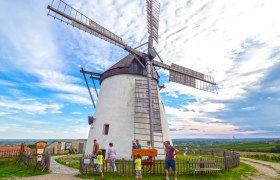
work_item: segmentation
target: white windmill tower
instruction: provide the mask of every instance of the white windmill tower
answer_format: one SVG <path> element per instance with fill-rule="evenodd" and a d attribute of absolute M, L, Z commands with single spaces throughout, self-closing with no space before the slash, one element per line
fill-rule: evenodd
<path fill-rule="evenodd" d="M 164 158 L 164 152 L 163 141 L 171 140 L 170 136 L 164 108 L 159 92 L 160 87 L 158 84 L 159 77 L 155 68 L 156 67 L 162 68 L 169 71 L 169 80 L 198 89 L 216 93 L 216 84 L 213 78 L 203 74 L 175 64 L 170 65 L 164 64 L 153 46 L 153 41 L 158 41 L 158 28 L 160 3 L 155 0 L 147 0 L 147 11 L 148 31 L 149 35 L 148 42 L 137 47 L 133 48 L 125 44 L 121 38 L 105 28 L 101 26 L 61 0 L 55 0 L 48 7 L 49 11 L 48 15 L 79 29 L 105 40 L 122 48 L 131 53 L 103 73 L 98 73 L 81 70 L 84 76 L 95 111 L 94 116 L 96 120 L 91 126 L 87 143 L 86 154 L 91 154 L 93 145 L 93 139 L 97 139 L 101 149 L 106 149 L 109 143 L 113 142 L 116 149 L 118 158 L 130 158 L 131 152 L 131 140 L 138 139 L 145 149 L 146 140 L 150 140 L 153 147 L 158 149 L 158 158 Z M 100 93 L 95 92 L 98 96 L 97 105 L 93 100 L 87 80 L 86 75 L 90 75 L 90 79 L 100 81 Z M 136 49 L 148 43 L 148 52 L 141 52 Z M 161 62 L 154 60 L 157 55 Z"/>

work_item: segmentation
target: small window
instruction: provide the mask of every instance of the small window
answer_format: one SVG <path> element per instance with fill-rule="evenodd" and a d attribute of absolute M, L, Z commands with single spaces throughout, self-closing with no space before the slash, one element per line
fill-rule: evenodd
<path fill-rule="evenodd" d="M 104 124 L 103 134 L 106 135 L 108 135 L 109 129 L 109 124 Z"/>

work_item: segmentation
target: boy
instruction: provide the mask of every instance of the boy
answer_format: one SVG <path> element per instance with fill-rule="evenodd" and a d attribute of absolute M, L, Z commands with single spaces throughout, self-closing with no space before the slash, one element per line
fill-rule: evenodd
<path fill-rule="evenodd" d="M 134 163 L 135 163 L 135 176 L 136 180 L 140 180 L 138 179 L 142 180 L 141 169 L 141 158 L 140 154 L 137 154 L 136 159 Z"/>
<path fill-rule="evenodd" d="M 97 169 L 100 173 L 103 179 L 104 176 L 102 171 L 103 161 L 104 163 L 104 158 L 102 154 L 102 151 L 100 150 L 98 150 L 97 160 L 98 162 Z"/>

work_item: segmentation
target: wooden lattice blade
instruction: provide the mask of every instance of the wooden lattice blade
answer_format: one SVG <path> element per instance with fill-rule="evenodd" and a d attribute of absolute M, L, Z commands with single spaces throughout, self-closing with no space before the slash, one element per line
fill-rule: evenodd
<path fill-rule="evenodd" d="M 116 45 L 128 51 L 129 52 L 142 57 L 142 53 L 123 43 L 122 39 L 118 36 L 107 29 L 100 25 L 83 14 L 66 3 L 64 1 L 60 0 L 54 0 L 52 4 L 47 7 L 50 10 L 48 14 L 49 15 L 61 21 L 71 25 L 90 34 L 100 38 L 108 42 Z"/>
<path fill-rule="evenodd" d="M 148 32 L 153 39 L 157 42 L 158 42 L 158 29 L 159 21 L 160 3 L 156 0 L 146 0 L 147 10 L 147 18 L 148 28 Z"/>
<path fill-rule="evenodd" d="M 216 84 L 214 81 L 214 78 L 210 76 L 204 74 L 190 69 L 185 67 L 174 64 L 171 65 L 171 66 L 157 61 L 153 61 L 153 65 L 164 69 L 169 70 L 170 74 L 169 75 L 169 80 L 173 82 L 174 82 L 188 86 L 205 91 L 211 92 L 213 93 L 217 93 L 217 89 Z"/>

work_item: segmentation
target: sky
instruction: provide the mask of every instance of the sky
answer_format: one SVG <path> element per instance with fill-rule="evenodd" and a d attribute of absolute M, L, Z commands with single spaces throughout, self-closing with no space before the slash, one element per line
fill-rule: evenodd
<path fill-rule="evenodd" d="M 263 137 L 280 138 L 280 10 L 280 1 L 272 0 L 179 0 L 173 1 L 161 0 L 159 19 L 159 39 L 155 47 L 165 64 L 175 63 L 214 77 L 219 89 L 218 94 L 214 94 L 202 91 L 168 81 L 168 71 L 159 70 L 160 77 L 160 84 L 165 84 L 166 88 L 160 91 L 165 108 L 172 138 L 254 138 Z M 83 67 L 88 70 L 102 73 L 128 54 L 125 50 L 47 16 L 47 6 L 52 0 L 37 1 L 33 0 L 1 0 L 0 5 L 0 139 L 13 138 L 42 138 L 46 139 L 55 138 L 87 138 L 89 127 L 87 120 L 88 115 L 93 115 L 94 111 L 82 74 L 78 71 Z M 67 0 L 67 3 L 79 10 L 95 21 L 121 37 L 126 44 L 135 47 L 146 42 L 148 38 L 146 12 L 146 1 L 142 0 L 100 0 L 82 1 Z"/>

